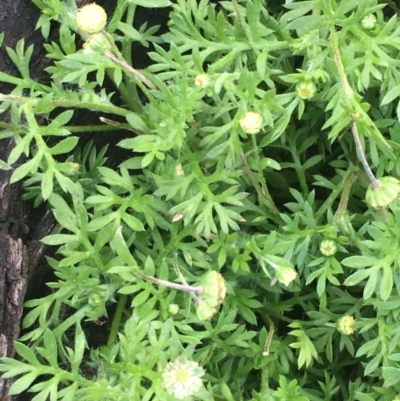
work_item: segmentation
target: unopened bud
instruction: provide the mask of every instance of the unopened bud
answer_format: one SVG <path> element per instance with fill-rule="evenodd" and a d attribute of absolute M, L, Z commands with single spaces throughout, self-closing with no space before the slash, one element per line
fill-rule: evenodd
<path fill-rule="evenodd" d="M 336 327 L 338 331 L 342 334 L 346 335 L 350 335 L 354 333 L 354 328 L 353 330 L 352 326 L 355 321 L 353 317 L 349 315 L 345 315 L 338 319 L 336 323 Z"/>
<path fill-rule="evenodd" d="M 280 267 L 276 268 L 276 277 L 278 281 L 279 282 L 287 287 L 297 276 L 297 272 L 291 267 L 287 266 L 282 266 L 284 267 Z"/>
<path fill-rule="evenodd" d="M 298 96 L 302 99 L 306 100 L 310 99 L 314 96 L 316 92 L 316 88 L 315 84 L 311 81 L 302 81 L 304 82 L 299 82 L 296 86 L 296 91 Z"/>
<path fill-rule="evenodd" d="M 361 22 L 361 26 L 365 29 L 367 30 L 371 30 L 375 27 L 377 19 L 375 15 L 374 14 L 370 14 L 366 16 L 365 16 Z"/>
<path fill-rule="evenodd" d="M 107 19 L 107 15 L 104 9 L 100 6 L 94 3 L 86 5 L 79 9 L 76 19 L 77 26 L 83 32 L 91 34 L 96 33 L 103 29 L 106 25 Z"/>
<path fill-rule="evenodd" d="M 337 245 L 335 241 L 331 239 L 325 239 L 321 242 L 320 247 L 320 252 L 325 256 L 330 256 L 334 255 L 337 251 Z"/>
<path fill-rule="evenodd" d="M 251 112 L 247 112 L 240 120 L 239 123 L 242 129 L 245 133 L 252 134 L 258 134 L 260 131 L 262 127 L 263 123 L 263 119 L 260 113 L 249 111 Z"/>
<path fill-rule="evenodd" d="M 210 83 L 210 79 L 208 75 L 206 74 L 200 74 L 196 76 L 195 81 L 195 86 L 197 86 L 203 88 L 203 89 L 209 87 Z"/>
<path fill-rule="evenodd" d="M 379 185 L 376 189 L 370 185 L 366 193 L 366 201 L 369 205 L 375 209 L 379 209 L 384 208 L 388 206 L 397 199 L 400 193 L 400 181 L 393 177 L 388 176 L 382 178 L 377 181 Z"/>

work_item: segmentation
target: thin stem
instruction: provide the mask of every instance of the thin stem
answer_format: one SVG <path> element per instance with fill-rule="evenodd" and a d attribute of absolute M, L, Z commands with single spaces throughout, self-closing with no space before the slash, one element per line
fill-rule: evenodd
<path fill-rule="evenodd" d="M 115 55 L 113 55 L 110 51 L 106 50 L 104 53 L 105 56 L 111 60 L 116 64 L 120 65 L 122 67 L 142 82 L 148 87 L 155 90 L 155 86 L 141 73 L 137 70 L 135 69 L 123 60 L 118 59 Z"/>
<path fill-rule="evenodd" d="M 250 45 L 253 47 L 254 41 L 251 33 L 241 12 L 238 4 L 236 0 L 232 0 L 233 5 L 236 13 L 237 14 L 242 27 L 248 40 Z"/>
<path fill-rule="evenodd" d="M 109 336 L 107 343 L 107 346 L 110 347 L 113 345 L 116 340 L 119 330 L 119 328 L 127 300 L 127 295 L 124 294 L 119 296 L 119 298 L 117 306 L 112 323 L 112 324 Z"/>
<path fill-rule="evenodd" d="M 273 321 L 271 320 L 269 316 L 266 316 L 266 320 L 268 321 L 269 327 L 269 331 L 265 344 L 263 354 L 263 356 L 268 356 L 269 354 L 269 350 L 273 337 L 275 329 Z"/>
<path fill-rule="evenodd" d="M 357 179 L 361 172 L 365 179 L 365 174 L 360 170 L 353 171 L 349 172 L 347 176 L 344 181 L 343 186 L 342 193 L 338 207 L 335 214 L 333 218 L 333 223 L 336 225 L 341 226 L 342 231 L 344 231 L 348 235 L 352 242 L 362 242 L 357 240 L 357 236 L 351 223 L 349 219 L 345 217 L 347 212 L 347 208 L 350 197 L 351 191 L 353 184 Z M 343 221 L 341 222 L 342 217 Z"/>
<path fill-rule="evenodd" d="M 371 182 L 372 187 L 375 189 L 379 188 L 379 183 L 375 177 L 366 159 L 365 155 L 363 151 L 358 132 L 357 127 L 355 122 L 353 122 L 351 128 L 357 151 L 357 153 L 362 164 L 368 177 Z"/>
<path fill-rule="evenodd" d="M 177 258 L 177 254 L 176 252 L 173 259 L 173 263 L 175 271 L 179 278 L 182 282 L 184 285 L 188 286 L 188 284 L 186 280 L 182 274 L 179 268 Z M 190 292 L 191 297 L 192 297 L 198 307 L 201 303 L 201 301 L 194 292 Z"/>
<path fill-rule="evenodd" d="M 259 154 L 259 149 L 257 143 L 256 136 L 252 134 L 252 143 L 254 155 L 255 156 L 258 175 L 261 183 L 262 192 L 268 195 L 273 205 L 275 206 L 275 205 L 271 196 L 270 195 L 264 175 L 261 169 L 261 162 Z"/>
<path fill-rule="evenodd" d="M 67 100 L 64 99 L 60 100 L 55 99 L 55 100 L 50 101 L 50 104 L 55 107 L 85 109 L 118 115 L 125 117 L 130 111 L 120 107 L 110 104 L 105 104 L 94 102 L 79 102 Z M 18 96 L 12 95 L 7 95 L 0 93 L 0 101 L 13 101 L 24 104 L 31 101 L 33 106 L 38 103 L 41 99 L 33 99 L 29 97 Z"/>
<path fill-rule="evenodd" d="M 137 275 L 143 279 L 154 284 L 159 285 L 178 290 L 185 291 L 191 293 L 204 294 L 204 288 L 200 286 L 200 287 L 191 286 L 187 285 L 180 284 L 159 279 L 142 274 L 144 273 L 136 272 Z"/>
<path fill-rule="evenodd" d="M 330 25 L 330 30 L 333 52 L 335 61 L 338 71 L 341 83 L 344 90 L 345 94 L 349 97 L 353 95 L 353 91 L 347 79 L 341 57 L 339 48 L 338 41 L 334 25 Z"/>
<path fill-rule="evenodd" d="M 106 127 L 110 130 L 114 129 L 127 130 L 134 132 L 136 134 L 145 134 L 141 131 L 133 129 L 130 125 L 126 123 L 122 123 L 114 120 L 108 119 L 104 117 L 99 117 L 100 121 L 109 126 Z"/>
<path fill-rule="evenodd" d="M 341 182 L 342 185 L 337 185 L 335 189 L 331 193 L 324 203 L 320 206 L 315 216 L 315 220 L 318 221 L 328 208 L 328 207 L 332 205 L 336 198 L 341 194 L 341 196 L 336 214 L 344 213 L 347 209 L 347 205 L 350 194 L 350 191 L 356 175 L 355 171 L 350 171 L 346 176 Z"/>
<path fill-rule="evenodd" d="M 109 68 L 107 69 L 106 70 L 107 74 L 110 79 L 114 84 L 127 104 L 131 110 L 135 112 L 140 113 L 142 112 L 142 107 L 139 101 L 132 96 L 127 89 L 124 83 L 120 82 L 117 86 L 117 84 L 114 79 L 113 75 L 113 71 Z"/>
<path fill-rule="evenodd" d="M 333 52 L 336 65 L 344 92 L 347 98 L 347 102 L 349 106 L 353 106 L 354 95 L 353 91 L 348 81 L 345 71 L 343 63 L 341 57 L 338 42 L 334 24 L 330 25 L 330 30 Z M 358 131 L 355 120 L 351 124 L 351 128 L 357 151 L 360 160 L 371 182 L 372 188 L 378 188 L 379 184 L 374 175 L 367 161 L 360 141 Z"/>
<path fill-rule="evenodd" d="M 275 205 L 273 200 L 269 192 L 267 186 L 265 189 L 265 193 L 263 189 L 259 184 L 254 175 L 249 167 L 245 156 L 243 156 L 243 161 L 244 165 L 243 169 L 246 174 L 250 179 L 257 193 L 260 197 L 264 204 L 266 208 L 276 216 L 280 216 L 280 212 L 279 211 Z"/>

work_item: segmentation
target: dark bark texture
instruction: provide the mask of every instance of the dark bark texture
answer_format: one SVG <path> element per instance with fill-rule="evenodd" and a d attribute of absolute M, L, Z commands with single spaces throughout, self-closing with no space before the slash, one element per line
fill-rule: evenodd
<path fill-rule="evenodd" d="M 10 177 L 13 171 L 0 171 L 0 357 L 14 357 L 13 341 L 19 338 L 24 299 L 30 275 L 34 270 L 44 251 L 44 246 L 40 242 L 40 238 L 49 233 L 55 228 L 54 222 L 49 212 L 33 210 L 29 211 L 35 221 L 36 229 L 30 231 L 26 224 L 27 213 L 22 198 L 22 188 L 20 184 L 10 184 Z M 43 46 L 43 39 L 39 32 L 34 30 L 39 13 L 35 5 L 29 0 L 1 0 L 0 9 L 0 31 L 6 35 L 3 45 L 0 49 L 0 71 L 18 76 L 18 72 L 7 55 L 6 47 L 14 48 L 16 44 L 22 37 L 25 41 L 26 46 L 33 44 L 34 48 L 31 64 L 32 79 L 39 78 L 48 60 L 44 59 Z M 0 379 L 0 401 L 12 401 L 9 391 L 12 380 Z M 13 140 L 9 138 L 0 141 L 0 159 L 7 160 L 8 156 L 14 145 Z M 9 93 L 13 88 L 0 82 L 0 93 Z M 2 113 L 0 117 L 2 121 L 7 121 L 8 117 L 7 113 Z"/>
<path fill-rule="evenodd" d="M 14 357 L 13 343 L 20 335 L 24 300 L 28 290 L 28 298 L 39 298 L 46 294 L 45 279 L 49 274 L 45 263 L 41 262 L 46 249 L 40 241 L 43 237 L 55 231 L 56 225 L 51 212 L 44 206 L 36 209 L 22 200 L 23 191 L 21 183 L 9 184 L 12 170 L 6 171 L 0 170 L 0 357 Z M 49 79 L 44 70 L 51 61 L 44 56 L 44 40 L 40 32 L 34 29 L 40 12 L 31 0 L 0 0 L 0 32 L 6 35 L 0 50 L 0 71 L 19 77 L 18 71 L 7 55 L 6 47 L 14 48 L 20 39 L 24 39 L 26 47 L 33 44 L 34 48 L 30 63 L 30 75 L 32 79 L 47 83 Z M 121 132 L 113 133 L 108 136 L 85 135 L 86 140 L 93 139 L 97 147 L 109 144 L 108 161 L 110 166 L 117 165 L 123 154 L 123 150 L 114 146 L 121 138 Z M 141 26 L 145 21 L 150 25 L 165 25 L 169 9 L 141 9 L 134 25 Z M 34 394 L 22 394 L 18 396 L 9 396 L 9 389 L 13 381 L 12 379 L 5 379 L 0 376 L 0 401 L 29 401 Z M 142 68 L 148 63 L 147 50 L 135 45 L 133 50 L 135 68 Z M 15 144 L 12 138 L 0 140 L 0 159 L 6 161 Z M 74 121 L 81 123 L 98 123 L 98 116 L 84 111 L 75 111 Z M 116 0 L 98 0 L 97 3 L 103 6 L 111 16 Z M 0 93 L 9 94 L 14 87 L 0 82 Z M 57 31 L 50 32 L 50 40 L 57 41 Z M 0 121 L 8 121 L 8 114 L 4 113 L 0 115 Z M 81 5 L 87 1 L 76 1 Z M 54 31 L 58 27 L 54 23 Z M 20 160 L 16 165 L 24 161 Z"/>

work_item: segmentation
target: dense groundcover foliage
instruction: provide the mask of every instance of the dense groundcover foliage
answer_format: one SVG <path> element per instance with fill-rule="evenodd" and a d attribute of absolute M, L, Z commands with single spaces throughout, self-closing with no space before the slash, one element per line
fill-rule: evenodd
<path fill-rule="evenodd" d="M 18 359 L 3 358 L 0 368 L 5 377 L 16 377 L 10 393 L 33 392 L 35 401 L 108 400 L 112 401 L 159 400 L 327 400 L 391 401 L 400 398 L 400 208 L 396 200 L 400 190 L 400 26 L 395 5 L 379 0 L 330 0 L 288 1 L 236 0 L 211 3 L 207 0 L 178 0 L 172 4 L 167 33 L 157 34 L 158 27 L 133 28 L 136 7 L 170 7 L 168 0 L 117 0 L 111 16 L 92 3 L 79 11 L 74 1 L 31 0 L 43 11 L 37 25 L 47 39 L 51 23 L 59 23 L 59 39 L 44 45 L 52 64 L 47 70 L 51 82 L 35 82 L 29 78 L 29 60 L 33 50 L 21 40 L 15 49 L 6 50 L 22 76 L 12 77 L 0 72 L 0 80 L 13 85 L 13 92 L 0 94 L 0 112 L 10 110 L 11 122 L 1 124 L 0 138 L 14 136 L 16 145 L 8 160 L 1 161 L 2 168 L 13 168 L 12 181 L 24 180 L 25 196 L 37 205 L 47 202 L 59 224 L 59 232 L 44 238 L 43 242 L 58 250 L 48 261 L 56 277 L 47 296 L 27 302 L 23 336 L 15 345 Z M 115 169 L 107 165 L 107 150 L 79 144 L 79 138 L 92 130 L 107 136 L 110 129 L 121 131 L 120 145 L 129 156 Z M 101 323 L 111 321 L 107 343 L 94 347 L 82 327 L 89 322 Z M 151 67 L 139 71 L 132 67 L 132 43 L 150 46 Z M 100 120 L 97 125 L 74 125 L 74 110 L 78 108 L 97 113 Z"/>

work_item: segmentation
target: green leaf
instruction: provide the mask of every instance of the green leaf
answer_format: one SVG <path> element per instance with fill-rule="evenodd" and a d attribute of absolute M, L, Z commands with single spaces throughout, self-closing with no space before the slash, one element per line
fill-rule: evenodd
<path fill-rule="evenodd" d="M 172 3 L 168 0 L 132 0 L 132 3 L 146 8 L 150 8 L 169 7 L 171 4 Z"/>
<path fill-rule="evenodd" d="M 145 229 L 141 221 L 135 217 L 127 213 L 125 213 L 122 219 L 129 227 L 131 229 L 134 231 L 144 231 Z"/>
<path fill-rule="evenodd" d="M 398 85 L 396 85 L 386 93 L 381 102 L 381 106 L 383 106 L 385 105 L 393 102 L 393 100 L 400 96 L 400 86 Z"/>
<path fill-rule="evenodd" d="M 345 280 L 344 285 L 348 286 L 352 286 L 356 285 L 370 276 L 371 272 L 371 269 L 366 269 L 364 270 L 360 270 L 352 274 Z"/>
<path fill-rule="evenodd" d="M 378 260 L 372 257 L 368 256 L 351 256 L 344 259 L 343 259 L 341 263 L 345 266 L 355 268 L 359 268 L 373 266 L 378 264 Z"/>
<path fill-rule="evenodd" d="M 55 337 L 53 333 L 50 329 L 46 329 L 44 333 L 44 341 L 46 356 L 46 358 L 49 362 L 52 367 L 57 368 L 58 368 L 58 363 L 57 358 L 58 352 L 57 343 Z"/>
<path fill-rule="evenodd" d="M 63 154 L 71 152 L 76 146 L 80 138 L 73 136 L 66 138 L 53 147 L 49 149 L 49 152 L 53 155 Z"/>
<path fill-rule="evenodd" d="M 30 386 L 37 377 L 39 373 L 38 371 L 34 371 L 27 374 L 23 376 L 13 383 L 9 390 L 9 394 L 12 395 L 20 394 L 21 393 L 30 387 Z"/>
<path fill-rule="evenodd" d="M 31 366 L 38 367 L 41 365 L 37 358 L 36 357 L 34 352 L 29 348 L 25 345 L 19 342 L 15 342 L 14 345 L 15 350 L 18 354 L 20 356 L 28 362 L 29 362 Z"/>
<path fill-rule="evenodd" d="M 60 245 L 72 242 L 78 241 L 79 239 L 80 238 L 76 235 L 64 234 L 53 234 L 43 238 L 41 241 L 45 244 L 48 245 Z"/>
<path fill-rule="evenodd" d="M 387 301 L 391 294 L 393 287 L 393 276 L 392 267 L 389 265 L 384 265 L 383 268 L 382 277 L 380 285 L 380 295 L 383 301 Z"/>
<path fill-rule="evenodd" d="M 384 380 L 384 387 L 389 388 L 396 385 L 400 382 L 400 368 L 390 367 L 382 367 L 382 371 Z"/>
<path fill-rule="evenodd" d="M 144 133 L 148 134 L 151 132 L 150 131 L 148 127 L 140 116 L 140 115 L 136 113 L 131 112 L 126 115 L 126 119 L 131 127 L 134 129 Z"/>
<path fill-rule="evenodd" d="M 14 171 L 9 182 L 14 183 L 19 181 L 29 174 L 32 174 L 36 172 L 40 163 L 42 158 L 42 154 L 41 153 L 37 153 L 34 158 L 28 161 L 20 166 L 16 169 Z"/>
<path fill-rule="evenodd" d="M 53 180 L 54 176 L 53 172 L 53 168 L 48 168 L 48 169 L 43 175 L 41 185 L 42 196 L 44 200 L 47 200 L 51 195 L 53 191 Z"/>

